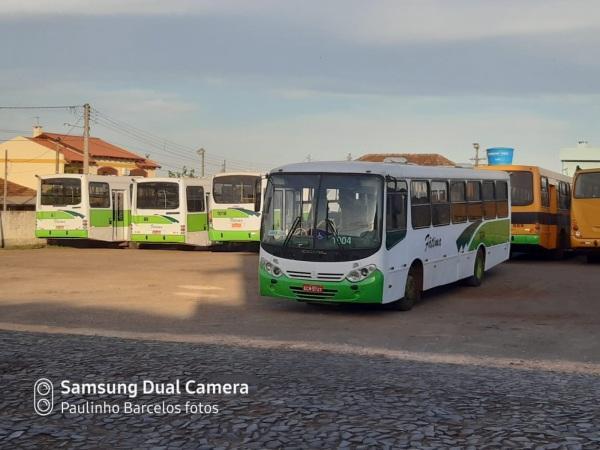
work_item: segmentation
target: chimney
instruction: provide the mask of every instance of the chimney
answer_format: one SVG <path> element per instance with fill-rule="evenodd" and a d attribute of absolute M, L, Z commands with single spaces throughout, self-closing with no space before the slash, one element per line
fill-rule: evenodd
<path fill-rule="evenodd" d="M 35 138 L 39 136 L 43 133 L 43 127 L 40 125 L 37 125 L 33 126 L 33 137 Z"/>

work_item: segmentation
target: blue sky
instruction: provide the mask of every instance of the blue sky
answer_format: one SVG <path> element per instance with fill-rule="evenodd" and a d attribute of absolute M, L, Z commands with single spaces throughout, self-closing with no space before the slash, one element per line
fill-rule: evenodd
<path fill-rule="evenodd" d="M 420 0 L 376 1 L 295 1 L 87 0 L 2 0 L 0 12 L 0 105 L 42 105 L 90 103 L 104 114 L 188 147 L 150 146 L 94 122 L 92 133 L 151 156 L 172 167 L 198 162 L 192 148 L 205 147 L 215 167 L 220 156 L 231 161 L 231 169 L 252 165 L 262 168 L 304 159 L 309 153 L 316 160 L 338 159 L 369 152 L 438 152 L 463 163 L 472 156 L 472 142 L 480 142 L 482 147 L 511 146 L 517 149 L 515 162 L 540 164 L 558 170 L 558 151 L 583 138 L 600 145 L 600 58 L 600 2 L 543 0 L 515 1 Z M 0 112 L 0 139 L 10 138 L 11 130 L 29 130 L 36 115 L 47 130 L 66 132 L 75 117 L 64 112 Z M 168 156 L 174 149 L 179 155 L 173 159 Z"/>

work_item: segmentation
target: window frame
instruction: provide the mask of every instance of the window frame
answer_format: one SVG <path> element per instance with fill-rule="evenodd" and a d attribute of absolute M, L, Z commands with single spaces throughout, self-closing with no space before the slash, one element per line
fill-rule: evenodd
<path fill-rule="evenodd" d="M 203 186 L 195 185 L 188 185 L 185 192 L 186 198 L 186 208 L 188 213 L 206 213 L 206 204 L 205 191 Z M 201 208 L 200 210 L 193 209 L 195 210 L 190 209 L 190 190 L 198 188 L 201 192 L 200 200 Z"/>
<path fill-rule="evenodd" d="M 403 239 L 406 235 L 408 228 L 408 209 L 409 187 L 408 182 L 404 179 L 399 179 L 392 177 L 386 177 L 386 184 L 385 203 L 386 207 L 385 214 L 385 244 L 387 249 L 389 250 Z M 391 222 L 391 213 L 390 209 L 393 204 L 392 197 L 401 197 L 404 196 L 403 203 L 404 212 L 403 217 L 403 223 L 398 227 L 392 228 L 389 226 Z M 400 187 L 400 183 L 404 185 L 404 193 Z M 390 189 L 390 185 L 393 185 L 393 190 Z"/>
<path fill-rule="evenodd" d="M 461 180 L 455 179 L 450 181 L 450 194 L 449 198 L 451 206 L 451 222 L 454 224 L 460 224 L 468 222 L 468 215 L 467 206 L 468 204 L 466 194 L 466 180 Z M 454 185 L 462 185 L 463 201 L 454 201 L 452 197 L 453 193 L 452 190 Z M 455 220 L 455 205 L 464 205 L 464 220 Z"/>
<path fill-rule="evenodd" d="M 549 180 L 547 176 L 541 175 L 540 178 L 540 203 L 541 207 L 546 208 L 550 208 L 550 187 Z"/>
<path fill-rule="evenodd" d="M 481 194 L 483 210 L 483 220 L 492 220 L 497 218 L 496 190 L 496 185 L 495 180 L 482 180 L 481 185 Z M 492 192 L 491 199 L 486 200 L 485 189 L 486 185 L 492 185 Z M 487 215 L 487 208 L 493 204 L 493 215 Z"/>
<path fill-rule="evenodd" d="M 91 181 L 88 184 L 88 200 L 90 209 L 111 209 L 111 199 L 112 198 L 111 191 L 109 183 L 105 182 Z M 106 187 L 106 195 L 103 199 L 104 201 L 102 206 L 92 206 L 92 185 L 101 185 Z"/>
<path fill-rule="evenodd" d="M 452 224 L 452 211 L 450 199 L 450 184 L 448 180 L 440 179 L 432 179 L 430 185 L 430 194 L 431 216 L 431 223 L 433 227 L 447 226 Z M 432 193 L 433 191 L 433 183 L 443 183 L 445 186 L 446 197 L 446 201 L 434 201 Z M 448 222 L 435 223 L 434 218 L 434 210 L 443 209 L 447 210 Z"/>
<path fill-rule="evenodd" d="M 484 216 L 482 194 L 482 181 L 480 180 L 471 179 L 466 181 L 466 189 L 467 211 L 468 222 L 475 222 L 479 220 L 484 220 Z M 469 195 L 469 183 L 476 183 L 479 187 L 478 191 L 479 193 L 479 200 L 470 200 Z M 480 212 L 479 216 L 472 216 L 471 211 L 472 210 L 471 205 L 475 206 L 479 205 Z"/>
<path fill-rule="evenodd" d="M 409 196 L 410 194 L 411 217 L 411 225 L 413 230 L 429 228 L 432 226 L 431 207 L 431 193 L 430 180 L 424 179 L 411 179 L 410 182 L 410 189 Z M 413 204 L 413 187 L 415 183 L 425 183 L 427 187 L 427 203 L 423 203 Z M 429 225 L 415 226 L 415 213 L 414 215 L 415 208 L 428 209 L 429 211 Z"/>

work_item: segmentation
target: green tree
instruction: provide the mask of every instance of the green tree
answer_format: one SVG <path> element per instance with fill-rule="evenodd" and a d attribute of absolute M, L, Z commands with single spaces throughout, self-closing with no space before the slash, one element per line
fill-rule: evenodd
<path fill-rule="evenodd" d="M 195 173 L 195 169 L 190 169 L 185 166 L 183 166 L 181 170 L 173 171 L 169 170 L 168 172 L 168 176 L 172 178 L 182 178 L 186 177 L 193 178 L 197 178 L 196 174 Z"/>

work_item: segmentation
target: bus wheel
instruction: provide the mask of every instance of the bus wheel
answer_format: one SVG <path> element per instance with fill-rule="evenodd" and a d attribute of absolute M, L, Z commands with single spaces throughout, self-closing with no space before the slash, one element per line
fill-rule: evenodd
<path fill-rule="evenodd" d="M 467 285 L 475 287 L 480 286 L 483 280 L 485 272 L 485 256 L 484 251 L 481 247 L 477 253 L 477 254 L 474 266 L 473 275 L 466 279 Z"/>
<path fill-rule="evenodd" d="M 405 293 L 403 298 L 397 301 L 392 304 L 395 309 L 401 311 L 406 311 L 411 310 L 415 303 L 421 299 L 422 287 L 422 269 L 414 264 L 408 272 L 405 287 Z"/>

